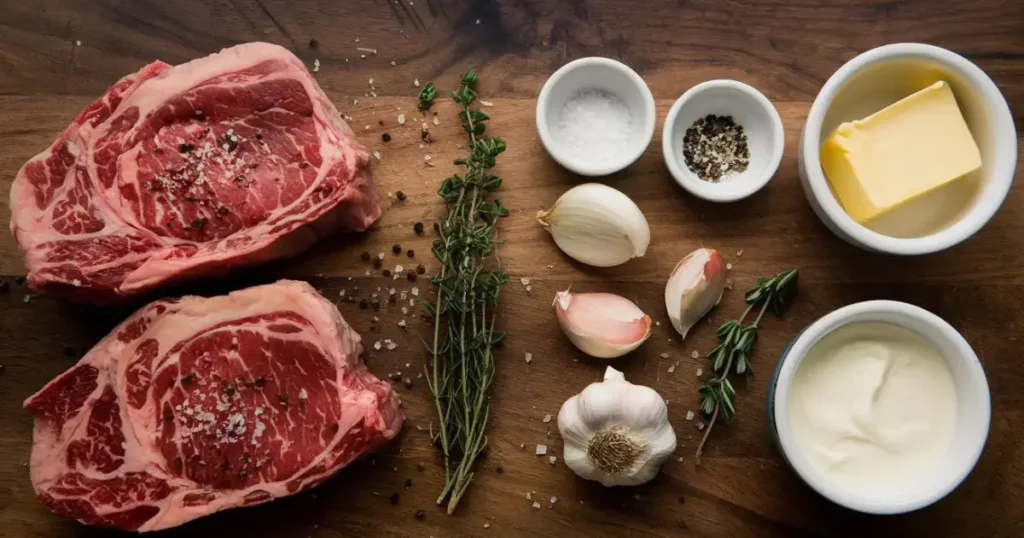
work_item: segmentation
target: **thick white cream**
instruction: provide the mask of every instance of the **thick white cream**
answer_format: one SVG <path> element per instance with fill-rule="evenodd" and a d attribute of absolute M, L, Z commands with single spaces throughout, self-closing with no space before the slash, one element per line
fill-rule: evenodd
<path fill-rule="evenodd" d="M 954 383 L 948 365 L 934 347 L 915 333 L 889 324 L 863 322 L 844 326 L 821 339 L 807 354 L 794 376 L 790 390 L 788 415 L 797 446 L 815 469 L 842 487 L 865 494 L 903 488 L 924 477 L 948 448 L 954 431 L 957 407 Z"/>

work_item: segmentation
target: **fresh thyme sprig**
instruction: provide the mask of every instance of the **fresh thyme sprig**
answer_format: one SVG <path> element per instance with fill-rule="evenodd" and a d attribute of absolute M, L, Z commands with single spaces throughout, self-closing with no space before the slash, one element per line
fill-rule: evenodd
<path fill-rule="evenodd" d="M 745 301 L 748 306 L 738 320 L 728 320 L 721 325 L 716 333 L 719 343 L 708 355 L 715 375 L 699 388 L 700 399 L 700 412 L 711 417 L 695 455 L 695 461 L 699 464 L 702 450 L 718 417 L 722 416 L 728 423 L 735 415 L 735 389 L 727 377 L 731 374 L 749 376 L 752 372 L 750 356 L 756 341 L 762 317 L 768 308 L 777 316 L 782 315 L 797 286 L 798 270 L 783 271 L 773 278 L 759 278 L 753 287 L 746 292 Z M 744 319 L 757 307 L 761 307 L 755 321 L 749 325 L 743 326 Z"/>
<path fill-rule="evenodd" d="M 437 94 L 436 85 L 432 82 L 428 82 L 421 90 L 418 95 L 419 105 L 419 109 L 424 112 L 430 109 L 432 106 Z"/>
<path fill-rule="evenodd" d="M 473 478 L 474 462 L 487 445 L 486 429 L 489 412 L 489 390 L 495 371 L 493 348 L 504 338 L 504 333 L 495 329 L 495 314 L 500 287 L 510 280 L 500 268 L 489 269 L 488 260 L 495 252 L 497 219 L 509 215 L 499 200 L 488 202 L 488 195 L 501 186 L 501 179 L 490 172 L 506 145 L 500 138 L 484 137 L 486 115 L 470 107 L 476 99 L 477 72 L 471 68 L 462 78 L 460 88 L 453 93 L 453 99 L 461 108 L 459 115 L 468 138 L 469 157 L 454 160 L 455 164 L 464 167 L 463 175 L 455 174 L 443 180 L 438 191 L 446 206 L 446 213 L 439 225 L 439 238 L 434 242 L 433 253 L 440 263 L 440 272 L 432 279 L 437 291 L 436 303 L 425 307 L 434 320 L 433 343 L 427 345 L 433 358 L 427 372 L 428 385 L 434 397 L 440 425 L 433 441 L 441 447 L 445 466 L 445 485 L 437 500 L 439 505 L 447 501 L 447 513 L 452 514 Z"/>

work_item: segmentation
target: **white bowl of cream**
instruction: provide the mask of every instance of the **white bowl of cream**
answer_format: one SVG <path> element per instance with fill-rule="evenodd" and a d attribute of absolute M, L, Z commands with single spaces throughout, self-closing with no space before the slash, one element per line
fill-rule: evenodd
<path fill-rule="evenodd" d="M 889 514 L 909 512 L 934 503 L 955 489 L 968 475 L 979 458 L 988 434 L 991 413 L 989 387 L 979 359 L 962 335 L 941 318 L 919 307 L 894 301 L 869 301 L 840 308 L 815 322 L 798 335 L 781 357 L 769 397 L 770 425 L 785 459 L 807 484 L 833 502 L 864 513 Z"/>

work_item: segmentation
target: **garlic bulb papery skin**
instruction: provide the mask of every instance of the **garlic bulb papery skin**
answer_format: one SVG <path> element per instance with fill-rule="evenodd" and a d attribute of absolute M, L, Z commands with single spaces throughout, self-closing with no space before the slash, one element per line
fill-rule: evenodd
<path fill-rule="evenodd" d="M 650 232 L 647 220 L 633 201 L 620 191 L 602 184 L 588 183 L 574 187 L 562 195 L 549 210 L 538 212 L 537 219 L 551 235 L 561 250 L 574 259 L 586 264 L 599 267 L 615 266 L 645 254 L 650 241 Z"/>
<path fill-rule="evenodd" d="M 665 290 L 665 302 L 669 317 L 674 328 L 684 339 L 690 329 L 720 301 L 725 285 L 725 263 L 719 252 L 713 249 L 701 248 L 690 253 L 677 264 L 669 278 Z"/>
<path fill-rule="evenodd" d="M 564 446 L 563 459 L 566 465 L 580 477 L 599 482 L 606 486 L 632 486 L 646 483 L 655 477 L 661 465 L 676 449 L 676 435 L 668 420 L 667 406 L 661 396 L 652 389 L 627 382 L 620 371 L 607 367 L 603 382 L 591 384 L 582 391 L 565 402 L 558 415 L 558 425 Z"/>
<path fill-rule="evenodd" d="M 560 325 L 566 335 L 578 349 L 593 357 L 607 359 L 619 357 L 632 351 L 641 345 L 652 333 L 652 319 L 631 301 L 618 295 L 603 293 L 590 293 L 574 294 L 567 290 L 556 293 L 553 304 Z"/>

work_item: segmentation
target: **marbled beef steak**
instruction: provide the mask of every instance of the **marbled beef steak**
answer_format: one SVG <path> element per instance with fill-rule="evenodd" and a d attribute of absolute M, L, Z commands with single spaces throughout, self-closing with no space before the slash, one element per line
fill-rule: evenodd
<path fill-rule="evenodd" d="M 213 298 L 187 297 L 156 301 L 136 312 L 85 355 L 81 361 L 27 400 L 25 406 L 35 417 L 30 477 L 39 499 L 55 511 L 87 524 L 142 531 L 165 529 L 223 509 L 262 503 L 316 486 L 359 457 L 397 435 L 403 421 L 391 385 L 374 377 L 362 363 L 360 337 L 347 325 L 335 307 L 304 282 L 282 281 Z"/>
<path fill-rule="evenodd" d="M 119 81 L 80 114 L 49 148 L 29 161 L 19 172 L 11 189 L 12 230 L 25 255 L 30 285 L 74 300 L 112 304 L 170 281 L 226 272 L 230 269 L 295 254 L 311 245 L 318 237 L 336 230 L 364 230 L 381 215 L 368 167 L 368 155 L 299 59 L 281 46 L 250 42 L 174 67 L 158 61 Z"/>

